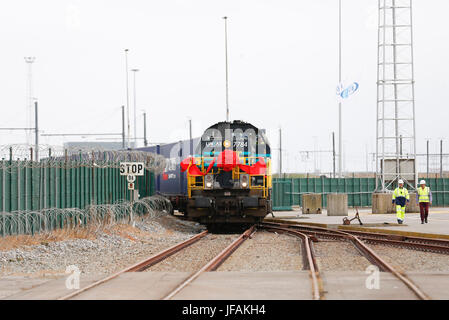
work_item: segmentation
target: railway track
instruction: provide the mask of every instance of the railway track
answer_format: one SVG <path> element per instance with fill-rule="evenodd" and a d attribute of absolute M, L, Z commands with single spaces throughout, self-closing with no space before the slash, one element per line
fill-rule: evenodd
<path fill-rule="evenodd" d="M 115 273 L 67 295 L 59 298 L 58 300 L 68 300 L 73 298 L 104 283 L 108 282 L 126 272 L 141 272 L 157 264 L 165 259 L 197 242 L 208 234 L 208 230 L 196 235 L 189 239 L 179 243 L 148 258 Z M 256 227 L 252 226 L 242 234 L 228 246 L 199 270 L 190 276 L 164 297 L 163 300 L 168 300 L 172 298 L 200 275 L 204 272 L 214 271 L 248 238 L 256 231 Z"/>
<path fill-rule="evenodd" d="M 417 298 L 424 300 L 430 299 L 428 295 L 424 292 L 403 273 L 382 259 L 367 243 L 373 243 L 425 251 L 429 251 L 447 254 L 449 253 L 449 241 L 411 237 L 400 237 L 383 234 L 355 231 L 345 231 L 309 226 L 267 222 L 252 227 L 247 230 L 218 254 L 199 269 L 191 274 L 162 297 L 163 300 L 170 300 L 196 279 L 204 272 L 214 271 L 247 239 L 251 237 L 258 229 L 274 232 L 285 233 L 301 238 L 303 264 L 305 270 L 309 270 L 312 290 L 312 298 L 316 300 L 325 299 L 323 283 L 315 256 L 313 244 L 320 238 L 350 242 L 369 261 L 382 271 L 391 273 L 411 290 Z M 205 231 L 177 244 L 161 252 L 109 276 L 58 299 L 67 300 L 109 281 L 127 272 L 141 272 L 159 263 L 165 259 L 199 241 L 207 235 L 209 231 Z"/>
<path fill-rule="evenodd" d="M 286 228 L 268 225 L 262 224 L 261 227 L 269 231 L 274 231 L 287 233 L 298 237 L 302 240 L 304 265 L 309 271 L 312 284 L 312 292 L 314 300 L 319 300 L 324 299 L 323 287 L 322 282 L 316 261 L 313 249 L 312 237 L 309 236 L 299 231 Z"/>
<path fill-rule="evenodd" d="M 254 225 L 243 233 L 227 247 L 222 251 L 199 270 L 188 278 L 163 298 L 163 300 L 170 300 L 183 289 L 197 278 L 203 273 L 206 272 L 215 271 L 235 250 L 247 239 L 253 235 L 256 231 L 256 227 Z"/>
<path fill-rule="evenodd" d="M 426 239 L 423 240 L 430 240 L 423 243 L 410 241 L 406 242 L 404 240 L 394 240 L 378 234 L 374 238 L 373 234 L 366 232 L 349 232 L 309 226 L 275 223 L 269 223 L 264 223 L 260 226 L 267 228 L 276 228 L 290 233 L 293 230 L 309 237 L 310 242 L 310 236 L 337 239 L 344 241 L 350 241 L 369 261 L 375 265 L 382 271 L 391 273 L 402 282 L 421 300 L 430 300 L 430 297 L 426 294 L 404 274 L 388 263 L 369 247 L 364 242 L 375 242 L 383 244 L 403 247 L 406 246 L 418 250 L 429 249 L 426 251 L 438 250 L 436 252 L 449 253 L 445 250 L 449 248 L 442 244 L 437 239 L 438 244 L 434 244 L 434 240 Z M 414 238 L 415 241 L 422 238 Z"/>
<path fill-rule="evenodd" d="M 379 244 L 396 247 L 400 247 L 415 250 L 427 252 L 432 252 L 444 254 L 449 254 L 449 240 L 424 238 L 398 235 L 394 235 L 374 232 L 369 232 L 350 230 L 338 230 L 320 227 L 277 223 L 267 222 L 263 224 L 293 228 L 309 234 L 326 238 L 337 239 L 346 238 L 350 238 L 350 236 L 354 236 L 368 243 Z"/>

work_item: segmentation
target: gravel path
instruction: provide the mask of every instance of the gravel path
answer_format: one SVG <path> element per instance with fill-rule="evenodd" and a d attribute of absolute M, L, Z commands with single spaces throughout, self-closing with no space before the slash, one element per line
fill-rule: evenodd
<path fill-rule="evenodd" d="M 301 240 L 296 237 L 283 234 L 278 234 L 269 232 L 257 231 L 251 239 L 247 239 L 216 271 L 281 271 L 302 270 L 303 266 L 301 251 Z"/>
<path fill-rule="evenodd" d="M 388 263 L 402 271 L 409 272 L 419 271 L 438 272 L 449 272 L 449 255 L 441 254 L 430 252 L 422 252 L 420 251 L 402 248 L 398 248 L 381 245 L 368 244 L 369 247 L 373 249 L 376 253 Z"/>
<path fill-rule="evenodd" d="M 69 239 L 61 241 L 46 241 L 36 245 L 22 245 L 14 249 L 6 251 L 0 251 L 0 277 L 8 275 L 47 276 L 64 275 L 67 266 L 76 265 L 82 274 L 110 274 L 150 256 L 175 244 L 191 237 L 205 228 L 200 225 L 185 221 L 169 216 L 164 216 L 150 220 L 136 222 L 134 227 L 126 224 L 105 228 L 86 238 L 78 239 Z"/>
<path fill-rule="evenodd" d="M 239 236 L 235 234 L 230 235 L 222 234 L 208 234 L 202 239 L 159 263 L 145 270 L 148 271 L 159 271 L 182 272 L 196 272 L 230 244 Z"/>
<path fill-rule="evenodd" d="M 322 271 L 364 271 L 371 263 L 362 255 L 358 252 L 354 245 L 348 242 L 319 240 L 319 242 L 314 242 L 313 246 L 319 270 Z"/>

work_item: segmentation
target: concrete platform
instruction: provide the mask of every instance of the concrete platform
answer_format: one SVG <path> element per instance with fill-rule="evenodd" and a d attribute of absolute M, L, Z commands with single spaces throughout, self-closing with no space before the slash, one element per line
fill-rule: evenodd
<path fill-rule="evenodd" d="M 390 273 L 380 272 L 379 289 L 368 289 L 365 284 L 368 274 L 361 272 L 326 272 L 322 274 L 323 285 L 325 292 L 325 300 L 331 300 L 340 299 L 347 300 L 416 300 L 417 298 L 403 283 Z"/>
<path fill-rule="evenodd" d="M 73 298 L 73 300 L 114 300 L 118 299 L 123 300 L 156 300 L 164 298 L 173 289 L 187 278 L 191 274 L 186 272 L 131 272 L 122 274 L 118 277 L 89 290 Z"/>
<path fill-rule="evenodd" d="M 311 283 L 308 271 L 287 271 L 283 272 L 209 272 L 202 275 L 176 295 L 173 299 L 186 300 L 206 299 L 213 300 L 307 300 L 312 298 Z M 190 275 L 189 273 L 179 272 L 143 272 L 139 273 L 126 273 L 73 298 L 79 300 L 109 300 L 113 299 L 122 300 L 157 300 L 162 298 Z M 392 300 L 417 299 L 414 295 L 404 284 L 389 273 L 380 272 L 380 289 L 368 289 L 365 284 L 368 274 L 361 272 L 323 272 L 322 276 L 325 298 L 329 300 L 336 299 L 354 300 L 363 299 L 373 300 L 382 299 Z M 66 295 L 72 291 L 65 288 L 65 278 L 52 280 L 46 279 L 31 279 L 16 277 L 15 279 L 7 278 L 0 279 L 0 285 L 4 294 L 14 292 L 14 285 L 21 291 L 4 295 L 2 299 L 30 299 L 34 300 L 43 299 L 52 300 Z M 433 299 L 449 299 L 449 273 L 412 273 L 407 276 Z M 100 278 L 99 276 L 83 276 L 81 280 L 81 287 L 85 286 Z"/>
<path fill-rule="evenodd" d="M 25 300 L 29 299 L 34 300 L 52 300 L 69 294 L 75 290 L 67 289 L 65 284 L 66 280 L 66 277 L 62 277 L 55 279 L 45 279 L 21 277 L 5 277 L 0 279 L 0 292 L 5 293 L 0 299 L 15 300 Z M 80 287 L 84 287 L 104 277 L 105 276 L 81 275 L 80 280 Z"/>
<path fill-rule="evenodd" d="M 420 213 L 406 213 L 405 218 L 405 222 L 401 225 L 397 224 L 396 214 L 372 214 L 370 208 L 359 209 L 359 214 L 364 225 L 360 226 L 357 220 L 352 221 L 350 227 L 357 228 L 362 227 L 377 230 L 388 233 L 394 233 L 427 237 L 449 239 L 449 208 L 431 208 L 429 215 L 428 224 L 421 224 Z M 302 214 L 297 207 L 292 211 L 280 211 L 274 212 L 275 218 L 287 221 L 291 221 L 300 223 L 334 227 L 343 226 L 342 217 L 334 216 L 327 216 L 327 211 L 324 209 L 322 214 L 318 215 Z M 348 216 L 349 220 L 355 216 L 355 209 L 350 208 Z M 272 220 L 271 214 L 265 219 L 268 221 Z"/>
<path fill-rule="evenodd" d="M 311 283 L 308 271 L 288 271 L 284 272 L 209 272 L 203 274 L 191 284 L 174 297 L 174 299 L 185 300 L 207 299 L 218 300 L 227 299 L 231 300 L 235 299 L 240 300 L 298 300 L 311 299 L 312 295 Z"/>
<path fill-rule="evenodd" d="M 9 276 L 0 278 L 0 300 L 23 292 L 31 289 L 37 286 L 39 286 L 51 280 L 52 279 L 38 278 L 31 278 L 19 276 Z"/>
<path fill-rule="evenodd" d="M 407 276 L 421 289 L 426 293 L 433 299 L 438 300 L 449 300 L 449 274 L 442 272 L 436 272 L 431 274 L 427 273 L 407 273 Z"/>

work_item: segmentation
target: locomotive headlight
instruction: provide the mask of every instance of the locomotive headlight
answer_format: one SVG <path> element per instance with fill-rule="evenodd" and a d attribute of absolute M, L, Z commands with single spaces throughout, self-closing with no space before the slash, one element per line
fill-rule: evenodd
<path fill-rule="evenodd" d="M 209 174 L 205 176 L 205 189 L 211 189 L 213 188 L 214 178 L 212 174 Z"/>
<path fill-rule="evenodd" d="M 240 184 L 241 188 L 247 188 L 249 185 L 249 175 L 247 174 L 241 174 L 240 177 Z"/>

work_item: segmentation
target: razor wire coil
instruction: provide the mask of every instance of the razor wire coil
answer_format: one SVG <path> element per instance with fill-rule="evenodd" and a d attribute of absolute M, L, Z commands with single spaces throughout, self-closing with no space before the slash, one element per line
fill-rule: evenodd
<path fill-rule="evenodd" d="M 33 235 L 37 233 L 48 232 L 58 229 L 72 229 L 90 226 L 98 227 L 108 225 L 113 225 L 119 223 L 130 223 L 133 219 L 138 218 L 154 219 L 171 211 L 171 203 L 165 198 L 157 195 L 136 200 L 132 202 L 120 200 L 112 204 L 90 205 L 83 209 L 73 208 L 46 208 L 39 211 L 24 211 L 0 212 L 0 236 L 25 235 L 23 234 Z"/>

